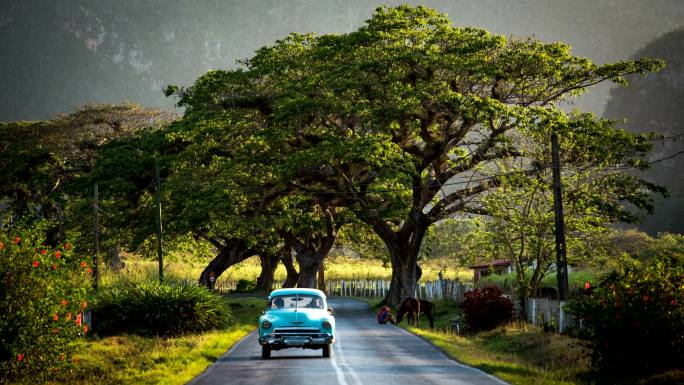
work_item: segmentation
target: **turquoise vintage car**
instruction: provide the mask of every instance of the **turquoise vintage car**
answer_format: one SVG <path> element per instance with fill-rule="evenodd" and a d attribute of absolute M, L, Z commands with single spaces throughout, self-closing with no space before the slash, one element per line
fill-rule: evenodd
<path fill-rule="evenodd" d="M 270 358 L 272 350 L 277 350 L 296 347 L 306 349 L 322 349 L 322 357 L 330 357 L 332 345 L 335 339 L 335 319 L 332 314 L 332 309 L 328 307 L 325 294 L 321 290 L 301 288 L 276 289 L 269 295 L 267 308 L 259 319 L 258 327 L 259 337 L 259 342 L 262 347 L 262 358 L 266 359 Z"/>

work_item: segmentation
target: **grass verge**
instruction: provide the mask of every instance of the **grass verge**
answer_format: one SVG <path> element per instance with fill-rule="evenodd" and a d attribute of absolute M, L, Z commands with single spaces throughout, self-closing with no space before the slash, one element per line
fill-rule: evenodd
<path fill-rule="evenodd" d="M 547 333 L 535 326 L 520 322 L 511 324 L 486 332 L 456 335 L 450 330 L 450 320 L 461 314 L 454 301 L 436 301 L 435 330 L 430 330 L 426 317 L 420 315 L 418 328 L 409 327 L 405 321 L 399 326 L 421 337 L 439 348 L 448 356 L 463 364 L 474 367 L 493 375 L 513 385 L 578 385 L 588 383 L 584 381 L 589 371 L 589 362 L 580 345 L 578 340 L 552 333 Z M 360 299 L 369 303 L 375 310 L 380 299 Z"/>
<path fill-rule="evenodd" d="M 184 384 L 203 372 L 207 367 L 221 356 L 234 344 L 250 332 L 255 329 L 258 316 L 265 306 L 265 299 L 241 297 L 230 297 L 226 299 L 232 309 L 234 323 L 230 327 L 205 333 L 168 338 L 124 335 L 101 338 L 93 337 L 79 342 L 79 352 L 75 357 L 75 363 L 71 370 L 62 374 L 49 384 L 100 384 L 104 385 L 123 384 Z"/>

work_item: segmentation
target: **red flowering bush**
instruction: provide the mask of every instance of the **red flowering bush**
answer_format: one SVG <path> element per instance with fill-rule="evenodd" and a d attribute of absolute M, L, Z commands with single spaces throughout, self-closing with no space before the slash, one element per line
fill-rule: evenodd
<path fill-rule="evenodd" d="M 648 374 L 669 369 L 684 369 L 684 266 L 666 258 L 652 261 L 648 267 L 640 269 L 629 269 L 623 273 L 613 273 L 603 278 L 596 287 L 566 304 L 566 309 L 575 314 L 585 327 L 581 331 L 583 338 L 587 339 L 592 353 L 592 363 L 596 370 L 606 373 L 637 374 Z"/>
<path fill-rule="evenodd" d="M 50 378 L 53 372 L 68 366 L 72 351 L 74 339 L 85 333 L 80 319 L 89 278 L 85 269 L 80 267 L 80 260 L 75 260 L 70 252 L 70 246 L 53 248 L 42 245 L 35 231 L 15 234 L 0 233 L 0 316 L 0 377 L 7 378 L 22 376 L 34 379 Z"/>
<path fill-rule="evenodd" d="M 471 330 L 490 330 L 500 325 L 513 319 L 514 311 L 514 306 L 511 300 L 503 296 L 503 291 L 499 288 L 495 286 L 488 286 L 480 289 L 478 288 L 468 291 L 465 295 L 465 300 L 459 305 L 463 312 L 466 323 Z"/>

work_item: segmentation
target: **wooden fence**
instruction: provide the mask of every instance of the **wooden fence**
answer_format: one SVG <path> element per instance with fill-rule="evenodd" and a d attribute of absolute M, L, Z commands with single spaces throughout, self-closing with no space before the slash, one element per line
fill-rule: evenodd
<path fill-rule="evenodd" d="M 560 333 L 575 325 L 575 319 L 563 309 L 565 302 L 551 299 L 537 298 L 528 298 L 526 305 L 526 320 L 535 325 L 539 325 L 551 330 L 556 330 Z"/>
<path fill-rule="evenodd" d="M 326 290 L 329 295 L 341 296 L 370 297 L 384 297 L 388 292 L 390 285 L 390 281 L 384 280 L 328 280 L 326 283 Z M 430 300 L 435 299 L 450 299 L 459 302 L 463 300 L 465 292 L 472 288 L 458 281 L 446 280 L 437 280 L 435 281 L 419 282 L 415 296 L 421 298 Z"/>
<path fill-rule="evenodd" d="M 557 300 L 537 298 L 528 298 L 526 306 L 525 318 L 528 322 L 545 327 L 549 330 L 557 330 L 561 333 L 575 322 L 572 317 L 564 311 L 562 307 L 564 303 Z M 390 280 L 374 280 L 362 279 L 360 280 L 327 280 L 326 285 L 326 291 L 329 295 L 347 297 L 361 297 L 365 298 L 378 297 L 384 297 L 389 290 Z M 419 282 L 417 290 L 416 297 L 429 300 L 442 299 L 452 300 L 459 303 L 463 301 L 465 293 L 473 287 L 455 280 L 434 280 L 436 281 Z M 236 289 L 236 281 L 219 281 L 215 289 L 222 292 L 229 292 Z M 274 283 L 273 289 L 281 288 L 282 283 Z M 513 294 L 509 294 L 517 308 L 518 304 Z"/>

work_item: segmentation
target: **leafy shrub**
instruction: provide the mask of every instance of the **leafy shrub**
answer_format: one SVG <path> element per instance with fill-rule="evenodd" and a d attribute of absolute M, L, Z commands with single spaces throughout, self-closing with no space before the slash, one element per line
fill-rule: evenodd
<path fill-rule="evenodd" d="M 476 289 L 469 291 L 465 294 L 465 299 L 460 305 L 464 315 L 466 323 L 471 330 L 490 330 L 501 324 L 513 320 L 514 306 L 510 299 L 503 296 L 503 291 L 495 286 L 487 286 L 487 287 Z"/>
<path fill-rule="evenodd" d="M 236 282 L 236 287 L 234 291 L 238 293 L 250 292 L 255 290 L 256 286 L 256 281 L 252 280 L 244 279 L 239 279 L 237 283 Z"/>
<path fill-rule="evenodd" d="M 645 269 L 630 268 L 621 273 L 612 273 L 603 278 L 594 289 L 568 303 L 566 308 L 580 318 L 586 326 L 582 336 L 587 339 L 592 353 L 592 364 L 596 370 L 611 373 L 637 373 L 642 374 L 653 373 L 665 369 L 684 369 L 684 283 L 684 267 L 668 259 L 656 259 Z"/>
<path fill-rule="evenodd" d="M 209 330 L 226 326 L 230 323 L 230 311 L 222 297 L 193 282 L 176 280 L 162 282 L 154 281 L 131 282 L 103 289 L 99 294 L 93 309 L 94 327 L 98 334 L 109 335 L 123 333 L 147 335 L 172 335 Z"/>
<path fill-rule="evenodd" d="M 88 332 L 88 327 L 82 323 L 82 312 L 88 304 L 85 300 L 90 268 L 87 263 L 72 256 L 72 247 L 68 242 L 55 248 L 44 246 L 38 234 L 40 229 L 13 234 L 0 233 L 0 310 L 0 374 L 1 378 L 24 377 L 43 380 L 56 371 L 65 369 L 69 365 L 74 347 L 72 341 Z"/>

